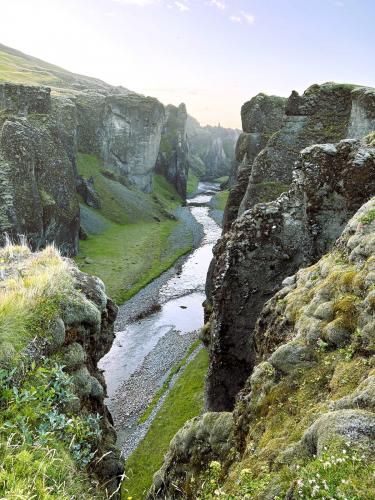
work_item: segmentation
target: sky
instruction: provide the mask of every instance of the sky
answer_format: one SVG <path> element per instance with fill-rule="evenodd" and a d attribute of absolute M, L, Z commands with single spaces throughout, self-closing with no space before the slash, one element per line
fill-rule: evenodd
<path fill-rule="evenodd" d="M 0 0 L 1 23 L 0 42 L 34 56 L 63 67 L 71 71 L 99 78 L 113 85 L 122 85 L 128 89 L 158 98 L 165 104 L 186 103 L 189 113 L 204 125 L 209 124 L 240 128 L 240 106 L 259 92 L 287 97 L 293 89 L 301 93 L 311 84 L 329 81 L 356 83 L 375 87 L 375 0 Z"/>

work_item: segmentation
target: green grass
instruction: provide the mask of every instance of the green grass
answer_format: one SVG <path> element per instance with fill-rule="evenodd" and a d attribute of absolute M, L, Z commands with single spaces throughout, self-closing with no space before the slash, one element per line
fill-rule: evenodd
<path fill-rule="evenodd" d="M 80 175 L 87 179 L 93 177 L 94 187 L 100 197 L 102 208 L 98 210 L 87 208 L 88 220 L 83 220 L 83 225 L 88 234 L 88 239 L 81 242 L 79 255 L 75 259 L 82 271 L 99 276 L 105 284 L 108 292 L 118 303 L 124 302 L 170 267 L 181 256 L 191 250 L 191 242 L 181 241 L 181 246 L 170 250 L 170 236 L 180 223 L 169 215 L 181 204 L 181 199 L 171 184 L 163 176 L 154 175 L 154 190 L 152 194 L 147 194 L 125 186 L 118 174 L 107 170 L 99 159 L 91 155 L 79 154 L 77 164 Z"/>
<path fill-rule="evenodd" d="M 0 249 L 0 267 L 9 275 L 2 283 L 2 291 L 0 295 L 0 368 L 3 363 L 14 363 L 19 353 L 28 343 L 32 338 L 45 336 L 50 322 L 58 315 L 61 296 L 72 296 L 74 292 L 74 286 L 68 263 L 62 259 L 57 251 L 52 247 L 48 247 L 41 252 L 34 254 L 25 246 L 18 246 L 10 245 Z"/>
<path fill-rule="evenodd" d="M 215 209 L 219 210 L 224 211 L 228 198 L 229 194 L 228 190 L 217 192 L 213 198 L 212 204 Z"/>
<path fill-rule="evenodd" d="M 202 343 L 199 339 L 193 343 L 182 360 L 173 367 L 170 371 L 166 379 L 161 388 L 157 391 L 152 400 L 150 404 L 144 413 L 139 419 L 139 423 L 144 423 L 148 418 L 159 401 L 164 394 L 168 389 L 171 381 L 174 376 L 185 366 L 187 361 L 189 357 L 194 351 Z"/>
<path fill-rule="evenodd" d="M 187 194 L 190 195 L 194 194 L 196 191 L 198 186 L 199 180 L 199 179 L 190 168 L 188 175 L 187 186 Z"/>
<path fill-rule="evenodd" d="M 135 500 L 140 500 L 145 498 L 147 490 L 151 485 L 153 475 L 162 465 L 164 456 L 169 446 L 170 441 L 178 430 L 183 426 L 186 421 L 200 414 L 203 408 L 204 388 L 204 380 L 208 365 L 208 353 L 203 348 L 189 364 L 176 383 L 167 397 L 145 437 L 138 447 L 125 463 L 127 478 L 123 484 L 122 489 L 122 498 L 126 499 L 131 496 Z"/>

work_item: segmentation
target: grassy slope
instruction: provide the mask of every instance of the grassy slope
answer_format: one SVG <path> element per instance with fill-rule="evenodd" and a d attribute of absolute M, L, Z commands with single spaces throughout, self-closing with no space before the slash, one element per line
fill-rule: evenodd
<path fill-rule="evenodd" d="M 50 339 L 50 325 L 60 313 L 62 299 L 72 298 L 78 305 L 81 297 L 75 289 L 69 265 L 52 246 L 33 255 L 26 246 L 9 246 L 0 249 L 0 265 L 8 277 L 2 281 L 2 292 L 0 296 L 0 498 L 25 500 L 32 498 L 55 499 L 84 498 L 105 498 L 103 491 L 99 490 L 82 466 L 79 455 L 74 458 L 70 451 L 70 445 L 74 442 L 87 446 L 91 431 L 90 427 L 81 416 L 66 415 L 62 409 L 71 398 L 70 380 L 60 367 L 41 357 L 32 363 L 21 352 L 33 338 Z M 56 425 L 57 419 L 71 424 L 63 426 L 62 430 Z"/>
<path fill-rule="evenodd" d="M 127 300 L 149 282 L 171 266 L 177 258 L 191 249 L 191 245 L 183 241 L 178 251 L 168 252 L 169 237 L 178 223 L 166 215 L 173 210 L 182 202 L 172 186 L 162 176 L 155 176 L 154 193 L 149 195 L 127 188 L 117 181 L 104 176 L 101 163 L 95 156 L 78 154 L 78 171 L 85 178 L 94 177 L 94 186 L 101 198 L 102 206 L 101 210 L 86 209 L 87 215 L 83 221 L 83 225 L 89 234 L 88 239 L 80 243 L 80 252 L 76 260 L 81 269 L 88 273 L 99 276 L 106 285 L 109 293 L 118 303 Z M 156 222 L 155 217 L 161 220 Z"/>
<path fill-rule="evenodd" d="M 217 209 L 218 210 L 224 211 L 228 199 L 229 193 L 229 191 L 225 190 L 226 191 L 221 191 L 215 194 L 213 198 L 212 203 L 213 208 Z"/>
<path fill-rule="evenodd" d="M 125 465 L 128 478 L 123 484 L 122 493 L 122 498 L 126 499 L 130 496 L 135 500 L 145 499 L 145 493 L 151 485 L 153 474 L 162 466 L 164 455 L 168 448 L 171 439 L 187 420 L 197 415 L 202 411 L 203 403 L 204 380 L 208 365 L 208 353 L 203 348 L 190 363 L 175 384 L 162 406 L 144 439 L 127 461 Z"/>

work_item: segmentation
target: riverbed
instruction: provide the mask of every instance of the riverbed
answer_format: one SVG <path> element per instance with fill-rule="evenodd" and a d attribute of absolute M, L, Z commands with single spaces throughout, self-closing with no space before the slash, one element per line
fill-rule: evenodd
<path fill-rule="evenodd" d="M 171 368 L 185 356 L 186 352 L 198 337 L 198 332 L 203 324 L 203 312 L 202 303 L 205 298 L 204 288 L 207 272 L 212 256 L 212 249 L 222 230 L 210 215 L 209 204 L 213 195 L 220 189 L 218 184 L 201 182 L 198 187 L 196 195 L 188 200 L 186 210 L 190 212 L 202 232 L 201 245 L 160 277 L 142 290 L 129 301 L 120 307 L 118 318 L 115 325 L 116 337 L 111 350 L 99 363 L 106 380 L 108 397 L 106 403 L 112 415 L 118 436 L 118 443 L 125 459 L 134 450 L 145 434 L 161 403 L 155 408 L 146 422 L 139 424 L 139 419 L 147 408 L 157 390 L 162 386 Z"/>

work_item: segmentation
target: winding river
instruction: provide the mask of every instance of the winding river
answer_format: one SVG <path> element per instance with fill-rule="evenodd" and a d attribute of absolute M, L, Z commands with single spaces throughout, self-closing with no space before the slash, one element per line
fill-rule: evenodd
<path fill-rule="evenodd" d="M 153 395 L 164 381 L 171 367 L 183 357 L 188 347 L 197 337 L 196 333 L 203 324 L 203 312 L 202 303 L 205 298 L 205 282 L 208 269 L 212 256 L 212 249 L 222 230 L 210 215 L 209 201 L 219 188 L 218 184 L 200 182 L 195 196 L 187 201 L 188 208 L 197 223 L 203 227 L 204 235 L 200 246 L 189 254 L 180 264 L 157 280 L 159 284 L 155 291 L 155 282 L 148 285 L 157 296 L 157 302 L 160 306 L 159 310 L 143 318 L 124 325 L 120 322 L 116 326 L 116 338 L 110 351 L 100 362 L 100 367 L 104 372 L 108 392 L 107 404 L 111 412 L 119 438 L 119 443 L 126 458 L 136 446 L 147 430 L 150 422 L 139 426 L 138 421 Z M 131 299 L 133 304 L 143 300 L 146 294 L 142 291 Z M 122 308 L 130 306 L 126 305 L 120 307 L 120 317 Z M 152 421 L 153 415 L 148 419 Z"/>

